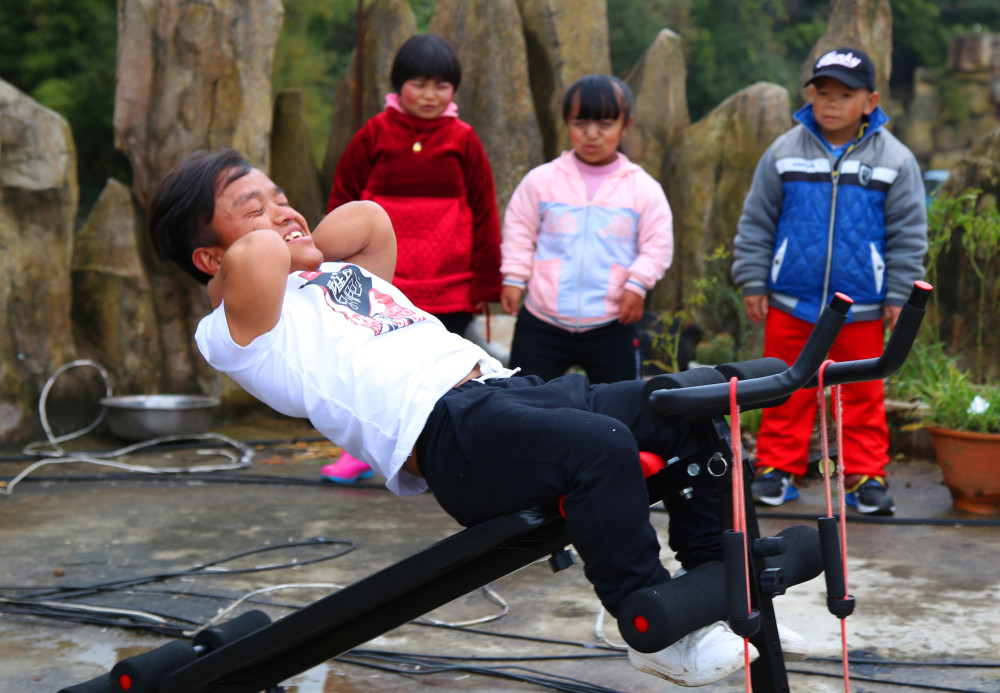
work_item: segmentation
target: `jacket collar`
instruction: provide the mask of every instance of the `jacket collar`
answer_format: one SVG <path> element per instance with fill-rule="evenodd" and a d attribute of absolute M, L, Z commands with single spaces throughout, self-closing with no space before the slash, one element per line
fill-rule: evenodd
<path fill-rule="evenodd" d="M 814 116 L 812 104 L 808 103 L 793 114 L 793 118 L 799 122 L 822 141 L 824 139 Z M 880 106 L 876 106 L 875 110 L 868 117 L 868 124 L 858 142 L 865 140 L 887 123 L 889 119 L 888 115 L 882 110 Z"/>
<path fill-rule="evenodd" d="M 398 94 L 390 92 L 385 95 L 385 110 L 394 110 L 407 115 L 400 104 L 400 99 Z M 458 107 L 455 101 L 451 101 L 446 108 L 441 117 L 458 117 Z"/>

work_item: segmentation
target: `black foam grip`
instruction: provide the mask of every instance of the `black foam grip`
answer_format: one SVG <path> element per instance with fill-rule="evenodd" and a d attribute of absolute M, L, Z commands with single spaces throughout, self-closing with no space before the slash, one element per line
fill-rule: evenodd
<path fill-rule="evenodd" d="M 723 532 L 723 547 L 726 576 L 727 620 L 745 619 L 749 612 L 749 606 L 747 594 L 747 586 L 746 563 L 744 545 L 744 533 L 728 529 Z"/>
<path fill-rule="evenodd" d="M 775 357 L 768 357 L 744 361 L 728 363 L 715 366 L 715 370 L 719 371 L 727 381 L 732 377 L 736 377 L 740 380 L 757 378 L 771 375 L 775 375 L 787 370 L 788 366 L 783 360 Z"/>
<path fill-rule="evenodd" d="M 171 641 L 165 645 L 145 653 L 118 662 L 113 668 L 110 674 L 111 692 L 116 693 L 154 693 L 159 685 L 166 676 L 197 659 L 197 654 L 190 643 L 179 641 Z M 125 680 L 129 682 L 125 688 Z"/>
<path fill-rule="evenodd" d="M 804 525 L 794 525 L 783 530 L 777 534 L 782 540 L 783 552 L 779 555 L 765 558 L 765 565 L 769 568 L 782 568 L 785 586 L 790 586 L 807 581 L 819 575 L 824 567 L 823 555 L 820 549 L 820 539 L 817 531 Z"/>
<path fill-rule="evenodd" d="M 672 389 L 681 389 L 703 385 L 724 383 L 726 380 L 720 372 L 713 368 L 705 367 L 699 367 L 676 373 L 658 375 L 648 380 L 643 388 L 641 398 L 641 408 L 645 414 L 655 422 L 661 425 L 671 425 L 673 417 L 660 415 L 653 407 L 651 403 L 651 397 L 657 390 Z"/>
<path fill-rule="evenodd" d="M 781 374 L 789 367 L 783 360 L 775 357 L 767 357 L 745 361 L 722 364 L 714 368 L 723 375 L 727 381 L 734 377 L 740 380 L 746 380 Z M 757 409 L 778 406 L 788 400 L 791 394 L 782 397 L 752 405 L 741 407 L 745 409 Z"/>
<path fill-rule="evenodd" d="M 841 599 L 846 596 L 846 589 L 843 572 L 843 566 L 837 519 L 833 517 L 821 517 L 818 522 L 827 590 L 827 596 L 831 599 Z"/>
<path fill-rule="evenodd" d="M 234 641 L 271 623 L 270 617 L 261 610 L 252 610 L 226 622 L 204 630 L 196 635 L 193 642 L 194 647 L 200 647 L 209 652 L 215 651 L 224 645 Z"/>
<path fill-rule="evenodd" d="M 726 618 L 725 581 L 724 564 L 720 561 L 712 561 L 696 567 L 683 575 L 664 583 L 633 592 L 624 599 L 617 615 L 619 630 L 627 643 L 638 652 L 652 653 L 664 649 L 692 631 Z"/>
<path fill-rule="evenodd" d="M 93 679 L 61 689 L 58 693 L 111 693 L 110 680 L 110 676 L 107 672 Z"/>

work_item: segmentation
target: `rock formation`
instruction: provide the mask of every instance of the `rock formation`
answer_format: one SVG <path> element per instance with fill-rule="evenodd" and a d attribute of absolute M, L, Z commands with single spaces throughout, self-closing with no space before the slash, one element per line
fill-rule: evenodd
<path fill-rule="evenodd" d="M 272 117 L 271 78 L 274 51 L 283 14 L 281 0 L 122 0 L 119 13 L 118 78 L 114 123 L 116 145 L 132 162 L 134 193 L 142 209 L 147 210 L 155 184 L 168 169 L 193 150 L 235 147 L 257 166 L 268 172 Z M 224 383 L 204 362 L 194 347 L 193 336 L 197 321 L 210 310 L 203 289 L 173 266 L 150 260 L 146 265 L 162 340 L 162 388 L 175 392 L 210 392 L 218 394 Z"/>
<path fill-rule="evenodd" d="M 0 79 L 0 276 L 0 323 L 0 443 L 38 434 L 37 400 L 44 384 L 57 368 L 76 358 L 72 342 L 70 274 L 73 222 L 78 202 L 77 163 L 72 134 L 66 120 Z"/>
<path fill-rule="evenodd" d="M 665 160 L 669 155 L 671 144 L 678 134 L 691 124 L 686 95 L 686 71 L 680 37 L 668 29 L 663 29 L 637 62 L 623 78 L 635 96 L 634 123 L 627 133 L 624 148 L 629 157 L 657 178 L 661 177 Z"/>
<path fill-rule="evenodd" d="M 646 304 L 653 310 L 673 310 L 695 292 L 694 281 L 704 275 L 706 259 L 720 246 L 731 250 L 744 198 L 761 155 L 775 138 L 790 127 L 789 96 L 785 87 L 761 82 L 746 88 L 728 98 L 704 117 L 681 132 L 673 142 L 664 167 L 663 184 L 674 214 L 675 247 L 673 264 L 666 276 L 652 291 Z M 698 316 L 702 327 L 709 330 L 732 330 L 724 317 L 707 314 Z M 728 271 L 718 281 L 729 282 Z"/>
<path fill-rule="evenodd" d="M 593 73 L 610 73 L 610 53 L 607 22 L 597 18 L 606 18 L 607 10 L 606 0 L 518 0 L 526 47 L 530 82 L 539 126 L 543 140 L 544 158 L 550 160 L 569 147 L 568 131 L 562 116 L 562 96 L 569 85 L 583 75 Z M 581 17 L 595 18 L 591 21 L 580 21 Z"/>
<path fill-rule="evenodd" d="M 898 132 L 926 169 L 952 169 L 975 143 L 1000 126 L 1000 34 L 977 33 L 953 37 L 950 41 L 946 73 L 942 74 L 926 68 L 916 68 L 914 75 L 913 95 Z"/>
<path fill-rule="evenodd" d="M 495 0 L 483 3 L 471 3 L 464 0 L 438 0 L 429 30 L 446 38 L 455 48 L 463 67 L 463 79 L 456 96 L 460 116 L 474 128 L 484 147 L 493 170 L 499 206 L 502 211 L 514 189 L 529 169 L 543 162 L 541 137 L 529 84 L 526 45 L 515 0 Z"/>
<path fill-rule="evenodd" d="M 357 129 L 384 108 L 384 96 L 393 90 L 390 78 L 392 64 L 396 53 L 403 42 L 417 32 L 414 14 L 407 0 L 375 0 L 364 10 L 363 35 L 360 45 L 355 48 L 348 67 L 337 83 L 333 104 L 332 125 L 322 168 L 323 194 L 328 197 L 337 163 Z M 362 85 L 357 89 L 357 66 L 360 51 L 362 58 Z"/>
<path fill-rule="evenodd" d="M 114 123 L 116 148 L 125 153 L 132 165 L 134 190 L 143 208 L 148 208 L 153 188 L 162 175 L 185 155 L 198 148 L 235 147 L 257 166 L 268 171 L 268 137 L 272 123 L 271 76 L 274 49 L 283 14 L 281 0 L 121 0 L 119 14 L 118 77 Z"/>
<path fill-rule="evenodd" d="M 887 106 L 889 99 L 889 78 L 891 73 L 892 15 L 889 0 L 833 0 L 826 30 L 823 36 L 814 46 L 801 67 L 799 85 L 803 84 L 811 77 L 813 66 L 820 56 L 832 49 L 846 45 L 857 47 L 867 52 L 874 62 L 876 69 L 876 86 L 881 95 L 883 108 Z M 799 96 L 802 103 L 808 99 L 808 89 L 804 87 L 800 91 Z"/>
<path fill-rule="evenodd" d="M 81 354 L 101 364 L 110 374 L 115 394 L 122 395 L 161 392 L 166 380 L 163 370 L 149 365 L 163 363 L 159 328 L 150 281 L 144 263 L 148 245 L 145 218 L 137 208 L 130 188 L 113 179 L 108 181 L 92 211 L 74 239 L 72 262 L 72 311 L 75 339 Z"/>
<path fill-rule="evenodd" d="M 312 229 L 325 216 L 328 191 L 323 190 L 319 173 L 314 165 L 309 138 L 303 95 L 300 90 L 287 90 L 277 95 L 275 100 L 273 130 L 270 143 L 271 177 L 285 192 L 291 205 L 303 214 Z"/>

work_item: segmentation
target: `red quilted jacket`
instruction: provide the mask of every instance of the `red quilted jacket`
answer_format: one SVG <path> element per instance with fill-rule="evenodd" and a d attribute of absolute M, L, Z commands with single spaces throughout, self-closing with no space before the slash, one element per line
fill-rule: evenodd
<path fill-rule="evenodd" d="M 338 163 L 327 211 L 353 200 L 372 200 L 380 204 L 390 216 L 397 236 L 398 256 L 394 282 L 418 307 L 436 314 L 472 311 L 475 302 L 499 300 L 500 284 L 499 222 L 492 173 L 482 145 L 471 127 L 456 117 L 444 116 L 431 120 L 419 119 L 390 107 L 367 122 L 356 134 Z"/>

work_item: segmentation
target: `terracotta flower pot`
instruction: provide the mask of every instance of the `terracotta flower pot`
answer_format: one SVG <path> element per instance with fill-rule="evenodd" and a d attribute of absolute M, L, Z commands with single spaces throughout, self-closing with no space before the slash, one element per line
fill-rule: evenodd
<path fill-rule="evenodd" d="M 969 512 L 983 514 L 1000 514 L 1000 433 L 977 433 L 958 430 L 929 427 L 938 463 L 942 471 L 945 482 L 952 494 L 954 508 Z"/>

